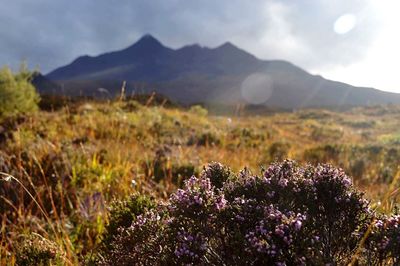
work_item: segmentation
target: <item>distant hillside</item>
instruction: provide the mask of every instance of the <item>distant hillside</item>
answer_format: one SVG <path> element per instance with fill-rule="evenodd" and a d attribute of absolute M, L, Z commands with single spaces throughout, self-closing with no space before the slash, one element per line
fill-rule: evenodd
<path fill-rule="evenodd" d="M 62 93 L 62 89 L 60 85 L 57 83 L 47 78 L 40 73 L 36 72 L 35 72 L 32 79 L 32 84 L 38 89 L 41 94 L 53 94 Z"/>
<path fill-rule="evenodd" d="M 151 35 L 145 35 L 136 43 L 125 49 L 96 56 L 81 56 L 68 65 L 58 68 L 46 75 L 46 83 L 55 82 L 59 85 L 55 91 L 70 95 L 110 96 L 120 92 L 123 81 L 127 82 L 125 91 L 129 94 L 155 91 L 181 103 L 216 103 L 231 104 L 242 103 L 261 104 L 273 107 L 289 108 L 312 107 L 326 107 L 349 106 L 400 103 L 400 94 L 385 92 L 370 88 L 355 87 L 347 84 L 328 80 L 320 76 L 312 75 L 300 68 L 286 61 L 272 60 L 261 60 L 228 42 L 216 48 L 209 48 L 196 45 L 185 46 L 176 50 L 166 47 Z M 43 91 L 41 84 L 37 82 L 37 87 Z"/>

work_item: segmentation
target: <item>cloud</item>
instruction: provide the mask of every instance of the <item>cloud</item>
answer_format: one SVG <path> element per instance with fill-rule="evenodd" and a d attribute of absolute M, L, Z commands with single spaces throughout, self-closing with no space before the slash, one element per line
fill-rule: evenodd
<path fill-rule="evenodd" d="M 95 55 L 100 53 L 123 48 L 130 45 L 145 33 L 151 33 L 165 44 L 175 48 L 191 43 L 214 47 L 226 41 L 230 41 L 263 59 L 282 59 L 287 60 L 313 71 L 324 71 L 333 67 L 350 65 L 364 58 L 379 29 L 379 21 L 374 15 L 372 8 L 367 0 L 352 1 L 340 0 L 336 1 L 324 0 L 317 1 L 261 0 L 244 1 L 238 0 L 205 0 L 201 1 L 193 0 L 127 0 L 65 1 L 43 0 L 5 0 L 0 11 L 0 50 L 0 64 L 18 65 L 25 58 L 32 67 L 38 65 L 44 73 L 71 61 L 77 56 L 85 54 Z M 358 19 L 354 29 L 347 34 L 340 35 L 333 32 L 333 24 L 338 17 L 348 13 L 352 14 Z"/>
<path fill-rule="evenodd" d="M 261 57 L 268 58 L 282 58 L 287 59 L 308 69 L 317 69 L 324 70 L 335 65 L 347 65 L 363 58 L 368 52 L 370 46 L 376 37 L 380 25 L 374 16 L 368 1 L 334 1 L 336 5 L 332 5 L 332 1 L 295 1 L 291 2 L 271 1 L 266 5 L 265 12 L 265 30 L 261 45 L 257 44 L 252 47 Z M 335 33 L 334 26 L 335 20 L 344 14 L 353 14 L 357 19 L 357 23 L 352 31 L 342 35 Z"/>

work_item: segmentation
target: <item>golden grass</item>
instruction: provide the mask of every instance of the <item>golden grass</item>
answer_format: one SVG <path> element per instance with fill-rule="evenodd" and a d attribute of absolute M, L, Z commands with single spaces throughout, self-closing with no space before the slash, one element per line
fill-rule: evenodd
<path fill-rule="evenodd" d="M 134 192 L 149 194 L 164 200 L 180 183 L 174 179 L 180 170 L 193 165 L 198 173 L 207 162 L 217 161 L 230 166 L 235 172 L 247 166 L 256 172 L 276 159 L 289 157 L 302 162 L 308 161 L 312 155 L 319 162 L 328 162 L 343 168 L 354 180 L 355 184 L 375 202 L 381 201 L 380 209 L 385 212 L 392 211 L 397 202 L 400 173 L 399 169 L 400 149 L 398 135 L 400 108 L 394 106 L 387 109 L 382 107 L 354 109 L 347 112 L 338 112 L 314 110 L 306 110 L 290 113 L 277 113 L 272 115 L 235 117 L 204 115 L 180 109 L 137 105 L 131 110 L 126 106 L 130 103 L 122 100 L 115 102 L 103 103 L 90 102 L 53 112 L 40 112 L 28 118 L 9 133 L 7 140 L 1 144 L 0 161 L 0 170 L 14 176 L 13 182 L 0 183 L 0 204 L 5 208 L 1 220 L 0 264 L 15 265 L 14 247 L 19 236 L 36 232 L 60 245 L 66 254 L 66 263 L 76 264 L 96 248 L 107 219 L 107 206 L 114 198 L 123 198 Z"/>

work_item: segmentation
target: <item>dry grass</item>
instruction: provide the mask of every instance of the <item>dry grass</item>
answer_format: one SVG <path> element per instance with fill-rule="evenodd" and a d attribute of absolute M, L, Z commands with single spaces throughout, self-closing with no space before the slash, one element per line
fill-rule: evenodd
<path fill-rule="evenodd" d="M 386 212 L 392 211 L 397 202 L 399 181 L 400 143 L 399 132 L 400 108 L 395 106 L 353 109 L 347 112 L 336 112 L 316 110 L 306 110 L 290 113 L 277 113 L 272 115 L 231 117 L 206 115 L 202 113 L 158 106 L 144 106 L 133 102 L 120 101 L 109 103 L 99 103 L 91 102 L 62 109 L 55 112 L 40 112 L 17 123 L 14 128 L 4 128 L 0 154 L 0 171 L 12 176 L 11 180 L 0 182 L 0 206 L 3 210 L 1 219 L 0 264 L 14 265 L 15 261 L 15 249 L 21 236 L 36 233 L 58 244 L 65 253 L 65 264 L 76 264 L 89 257 L 98 244 L 107 221 L 107 207 L 114 198 L 123 198 L 132 193 L 148 194 L 163 200 L 192 172 L 198 173 L 207 162 L 216 161 L 227 164 L 237 171 L 246 166 L 255 171 L 275 160 L 288 157 L 303 162 L 328 162 L 345 169 L 354 179 L 355 184 L 375 202 L 381 202 L 380 208 Z"/>

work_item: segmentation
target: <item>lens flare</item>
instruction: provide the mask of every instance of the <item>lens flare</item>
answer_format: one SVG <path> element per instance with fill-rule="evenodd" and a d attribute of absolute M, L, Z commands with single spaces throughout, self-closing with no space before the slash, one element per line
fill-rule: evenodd
<path fill-rule="evenodd" d="M 273 78 L 268 75 L 260 73 L 255 73 L 250 75 L 242 82 L 241 87 L 241 92 L 243 97 L 248 103 L 253 104 L 260 104 L 264 103 L 271 97 L 273 90 Z"/>
<path fill-rule="evenodd" d="M 355 27 L 356 23 L 356 16 L 352 14 L 344 14 L 337 19 L 334 24 L 334 31 L 338 34 L 345 34 L 349 32 Z"/>

